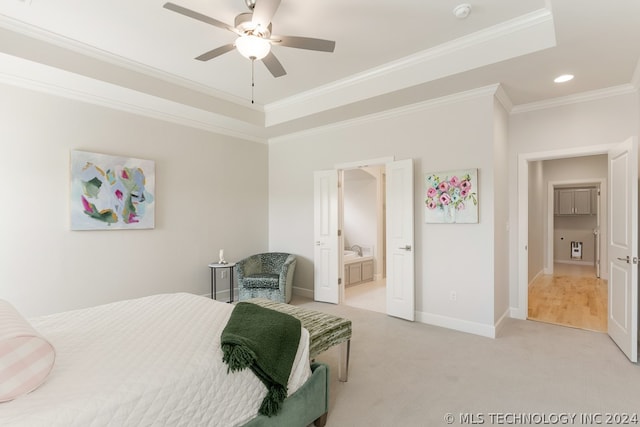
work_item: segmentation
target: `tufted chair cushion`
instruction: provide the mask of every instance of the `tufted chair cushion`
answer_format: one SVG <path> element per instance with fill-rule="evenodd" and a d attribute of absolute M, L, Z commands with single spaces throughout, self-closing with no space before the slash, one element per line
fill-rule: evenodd
<path fill-rule="evenodd" d="M 244 281 L 244 286 L 247 288 L 265 288 L 278 289 L 279 285 L 279 274 L 263 273 L 257 273 L 249 276 L 245 276 Z"/>

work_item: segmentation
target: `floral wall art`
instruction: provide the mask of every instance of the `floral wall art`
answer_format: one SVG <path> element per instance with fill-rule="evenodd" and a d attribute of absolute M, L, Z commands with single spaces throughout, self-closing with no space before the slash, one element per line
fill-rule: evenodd
<path fill-rule="evenodd" d="M 71 230 L 143 229 L 154 228 L 155 162 L 148 160 L 113 156 L 73 150 L 71 154 Z"/>
<path fill-rule="evenodd" d="M 477 168 L 434 173 L 426 173 L 425 178 L 425 223 L 478 223 L 478 197 Z"/>

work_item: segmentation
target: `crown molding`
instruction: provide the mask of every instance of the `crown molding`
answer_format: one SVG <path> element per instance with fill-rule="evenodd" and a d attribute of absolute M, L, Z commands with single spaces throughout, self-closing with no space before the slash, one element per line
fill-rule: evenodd
<path fill-rule="evenodd" d="M 334 123 L 284 135 L 268 138 L 269 145 L 288 141 L 308 136 L 320 134 L 336 130 L 373 122 L 384 120 L 447 105 L 466 101 L 484 96 L 495 95 L 500 86 L 499 84 L 494 84 L 454 94 L 428 100 L 388 110 Z"/>
<path fill-rule="evenodd" d="M 505 109 L 507 113 L 511 112 L 513 108 L 513 104 L 510 98 L 504 89 L 502 85 L 498 84 L 496 89 L 495 96 L 495 97 Z"/>
<path fill-rule="evenodd" d="M 608 88 L 580 93 L 578 94 L 561 97 L 530 103 L 518 105 L 511 110 L 511 114 L 517 114 L 552 108 L 597 100 L 617 96 L 635 93 L 638 89 L 636 84 L 629 83 Z"/>
<path fill-rule="evenodd" d="M 375 96 L 401 89 L 511 58 L 555 46 L 555 32 L 552 13 L 547 9 L 541 9 L 432 48 L 363 72 L 264 106 L 266 126 L 271 126 L 313 114 L 327 109 L 334 108 Z"/>
<path fill-rule="evenodd" d="M 0 53 L 0 83 L 15 86 L 62 97 L 174 123 L 224 135 L 260 143 L 267 143 L 265 127 L 250 124 L 224 116 L 169 100 L 76 74 L 53 67 Z"/>
<path fill-rule="evenodd" d="M 263 107 L 256 104 L 247 107 L 247 100 L 199 83 L 120 56 L 44 29 L 31 25 L 5 15 L 0 14 L 0 27 L 5 29 L 67 50 L 135 72 L 155 78 L 193 90 L 223 100 L 237 104 L 245 108 L 257 110 L 264 113 Z"/>

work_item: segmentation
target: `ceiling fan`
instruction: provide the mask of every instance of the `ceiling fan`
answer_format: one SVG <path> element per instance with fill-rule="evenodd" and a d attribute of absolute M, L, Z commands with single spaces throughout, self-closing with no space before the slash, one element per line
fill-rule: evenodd
<path fill-rule="evenodd" d="M 234 49 L 238 50 L 242 55 L 253 61 L 261 60 L 274 77 L 280 77 L 287 74 L 282 65 L 271 51 L 271 46 L 276 45 L 309 50 L 328 52 L 333 52 L 335 47 L 335 41 L 306 37 L 273 35 L 271 20 L 282 0 L 243 0 L 251 12 L 241 13 L 235 17 L 234 27 L 210 17 L 171 2 L 165 3 L 163 7 L 186 16 L 217 27 L 228 30 L 238 35 L 235 42 L 210 50 L 195 58 L 201 61 L 208 61 Z"/>

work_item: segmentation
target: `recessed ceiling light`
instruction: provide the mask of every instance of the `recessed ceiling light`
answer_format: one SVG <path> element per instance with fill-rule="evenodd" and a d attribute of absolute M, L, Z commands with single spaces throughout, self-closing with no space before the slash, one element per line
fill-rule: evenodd
<path fill-rule="evenodd" d="M 453 9 L 453 14 L 459 19 L 463 19 L 467 17 L 470 14 L 471 10 L 471 6 L 472 5 L 464 3 L 466 4 L 461 4 L 457 6 Z"/>
<path fill-rule="evenodd" d="M 557 77 L 554 80 L 555 83 L 562 83 L 567 82 L 573 79 L 574 77 L 574 75 L 569 74 L 565 74 Z"/>

